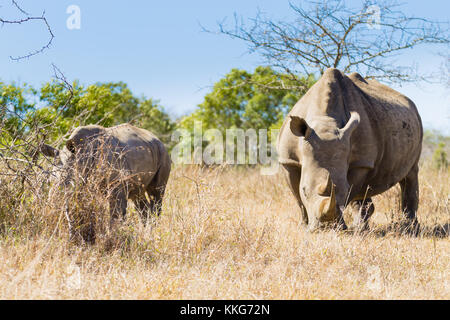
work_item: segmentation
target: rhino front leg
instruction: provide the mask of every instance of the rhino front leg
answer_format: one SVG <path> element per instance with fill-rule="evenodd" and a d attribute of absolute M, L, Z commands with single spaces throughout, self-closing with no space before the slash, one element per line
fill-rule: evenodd
<path fill-rule="evenodd" d="M 418 207 L 419 195 L 418 172 L 418 166 L 417 163 L 404 179 L 400 181 L 401 191 L 401 196 L 402 210 L 408 220 L 408 231 L 414 235 L 417 235 L 419 228 L 419 226 L 416 215 Z"/>
<path fill-rule="evenodd" d="M 353 217 L 354 217 L 353 222 L 353 226 L 360 231 L 364 231 L 368 229 L 368 220 L 372 215 L 374 211 L 374 206 L 371 198 L 368 198 L 364 200 L 358 200 L 354 201 L 351 205 Z"/>
<path fill-rule="evenodd" d="M 296 199 L 300 209 L 301 213 L 301 222 L 304 226 L 308 225 L 308 217 L 306 209 L 302 202 L 300 197 L 299 190 L 301 174 L 301 168 L 295 167 L 293 166 L 283 165 L 283 170 L 289 186 L 293 194 Z"/>
<path fill-rule="evenodd" d="M 111 220 L 110 221 L 110 226 L 112 227 L 117 219 L 125 217 L 127 208 L 127 195 L 125 189 L 126 188 L 120 188 L 113 190 L 109 198 L 109 207 Z"/>
<path fill-rule="evenodd" d="M 140 215 L 144 224 L 145 224 L 146 221 L 149 215 L 149 211 L 151 210 L 151 205 L 147 199 L 146 200 L 145 194 L 140 194 L 138 197 L 133 200 L 134 202 L 134 204 Z"/>
<path fill-rule="evenodd" d="M 69 237 L 69 241 L 73 241 L 75 238 L 75 234 L 73 226 L 73 222 L 71 221 L 69 209 L 68 201 L 66 198 L 64 206 L 64 214 L 67 221 L 68 227 Z"/>

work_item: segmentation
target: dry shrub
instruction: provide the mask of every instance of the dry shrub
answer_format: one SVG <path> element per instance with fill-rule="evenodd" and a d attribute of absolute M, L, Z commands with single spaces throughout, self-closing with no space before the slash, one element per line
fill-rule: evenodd
<path fill-rule="evenodd" d="M 44 174 L 29 175 L 26 179 L 21 179 L 20 175 L 15 175 L 6 169 L 0 164 L 3 169 L 0 178 L 0 229 L 3 237 L 8 237 L 20 234 L 19 239 L 23 237 L 29 238 L 44 233 L 50 234 L 56 229 L 59 219 L 58 215 L 54 212 L 56 203 L 48 200 L 48 176 Z"/>
<path fill-rule="evenodd" d="M 121 225 L 111 220 L 111 206 L 115 204 L 109 201 L 115 197 L 115 192 L 120 188 L 126 189 L 134 176 L 122 168 L 123 153 L 111 158 L 110 148 L 102 140 L 94 149 L 85 150 L 72 158 L 64 166 L 57 160 L 45 163 L 45 167 L 37 164 L 33 164 L 25 160 L 21 161 L 14 159 L 14 168 L 9 162 L 3 165 L 4 170 L 1 174 L 0 193 L 0 226 L 4 233 L 15 234 L 19 232 L 28 236 L 41 235 L 43 231 L 54 236 L 57 232 L 59 237 L 65 237 L 78 244 L 88 243 L 93 244 L 99 236 L 103 242 L 113 243 L 116 242 L 107 237 L 115 233 L 110 229 Z M 123 218 L 119 215 L 117 221 Z"/>

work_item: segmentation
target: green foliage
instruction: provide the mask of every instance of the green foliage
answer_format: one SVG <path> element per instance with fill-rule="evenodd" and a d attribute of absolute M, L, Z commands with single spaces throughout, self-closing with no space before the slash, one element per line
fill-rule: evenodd
<path fill-rule="evenodd" d="M 450 152 L 449 145 L 450 147 L 450 136 L 446 136 L 441 132 L 437 130 L 433 129 L 425 129 L 424 132 L 422 149 L 421 158 L 424 160 L 433 162 L 433 158 L 434 154 L 441 143 L 443 144 L 442 150 L 446 153 Z"/>
<path fill-rule="evenodd" d="M 72 92 L 68 90 L 58 82 L 46 83 L 41 89 L 40 94 L 40 100 L 47 105 L 39 109 L 35 116 L 39 116 L 43 123 L 53 123 L 56 136 L 69 131 L 71 127 L 88 124 L 99 124 L 108 127 L 121 123 L 132 121 L 139 113 L 139 99 L 133 96 L 126 84 L 121 82 L 115 83 L 99 83 L 85 87 L 80 86 L 77 82 L 74 82 Z"/>
<path fill-rule="evenodd" d="M 71 84 L 70 91 L 67 85 L 58 81 L 51 81 L 44 84 L 37 90 L 27 85 L 5 84 L 0 82 L 0 93 L 1 139 L 5 140 L 8 134 L 10 141 L 31 140 L 30 135 L 26 138 L 27 133 L 34 133 L 33 138 L 61 144 L 65 142 L 62 138 L 77 126 L 89 124 L 98 124 L 108 127 L 122 123 L 128 122 L 152 131 L 167 145 L 171 145 L 171 134 L 177 126 L 161 106 L 159 101 L 135 96 L 124 82 L 97 83 L 85 86 L 76 81 Z M 268 67 L 257 67 L 252 74 L 244 70 L 234 69 L 214 85 L 212 91 L 205 96 L 204 100 L 193 113 L 181 119 L 178 126 L 192 131 L 196 121 L 201 121 L 203 129 L 216 128 L 225 133 L 226 129 L 240 128 L 246 130 L 250 128 L 257 129 L 266 129 L 279 128 L 286 114 L 314 82 L 314 78 L 304 78 L 294 79 L 286 74 L 279 73 Z"/>
<path fill-rule="evenodd" d="M 140 116 L 138 121 L 137 119 L 138 126 L 143 128 L 147 128 L 160 138 L 166 145 L 170 145 L 171 135 L 176 126 L 176 125 L 165 111 L 163 107 L 159 103 L 159 101 L 155 101 L 151 99 L 141 99 L 139 105 L 139 110 Z"/>
<path fill-rule="evenodd" d="M 447 158 L 447 154 L 445 150 L 444 151 L 445 145 L 445 144 L 441 142 L 435 150 L 434 154 L 433 155 L 433 165 L 434 165 L 436 169 L 440 170 L 442 169 L 446 170 L 447 169 L 449 164 Z"/>
<path fill-rule="evenodd" d="M 279 128 L 286 114 L 314 82 L 313 78 L 301 78 L 295 81 L 288 75 L 279 73 L 268 67 L 257 67 L 253 74 L 244 70 L 234 69 L 215 84 L 212 91 L 205 96 L 204 100 L 193 113 L 183 118 L 180 122 L 180 128 L 192 129 L 195 121 L 201 121 L 203 129 L 215 128 L 225 132 L 226 129 L 235 128 L 250 129 L 248 128 L 261 129 Z"/>
<path fill-rule="evenodd" d="M 28 112 L 35 110 L 35 101 L 30 101 L 29 96 L 35 95 L 36 91 L 32 87 L 25 84 L 21 85 L 11 84 L 6 84 L 0 81 L 0 127 L 2 130 L 2 139 L 13 139 L 11 138 L 25 131 L 26 127 L 22 125 L 23 117 L 25 117 Z"/>
<path fill-rule="evenodd" d="M 19 86 L 14 84 L 6 85 L 0 82 L 0 99 L 2 126 L 1 139 L 5 139 L 6 133 L 16 137 L 26 134 L 27 130 L 31 132 L 32 128 L 38 128 L 42 138 L 49 142 L 55 141 L 75 127 L 88 124 L 98 124 L 108 127 L 122 123 L 129 122 L 149 130 L 158 136 L 164 134 L 163 140 L 168 141 L 167 137 L 174 128 L 175 124 L 159 104 L 151 99 L 141 98 L 134 96 L 126 84 L 122 82 L 98 83 L 84 87 L 75 81 L 70 90 L 60 82 L 54 81 L 43 84 L 39 91 L 27 86 Z"/>
<path fill-rule="evenodd" d="M 271 129 L 279 129 L 287 114 L 294 105 L 306 92 L 315 81 L 313 77 L 305 78 L 294 78 L 290 75 L 280 73 L 269 67 L 257 67 L 252 73 L 234 68 L 214 85 L 212 91 L 205 96 L 203 101 L 194 112 L 180 120 L 178 127 L 189 130 L 193 134 L 196 125 L 204 132 L 203 141 L 198 141 L 186 139 L 183 143 L 184 150 L 194 149 L 194 143 L 197 147 L 201 144 L 203 151 L 208 147 L 218 147 L 221 151 L 220 144 L 224 147 L 226 130 L 241 129 L 248 133 L 252 128 L 260 147 L 266 143 L 260 140 L 261 129 L 267 130 L 267 142 L 272 141 Z M 245 136 L 245 154 L 241 154 L 246 160 L 250 160 L 250 136 Z M 208 136 L 207 129 L 218 129 L 223 137 Z M 271 146 L 267 144 L 267 151 L 270 155 L 272 151 Z M 237 147 L 234 152 L 236 159 L 238 151 Z"/>
<path fill-rule="evenodd" d="M 435 129 L 425 129 L 424 132 L 423 138 L 424 144 L 431 145 L 435 146 L 442 142 L 450 141 L 450 137 L 444 135 L 439 131 Z"/>

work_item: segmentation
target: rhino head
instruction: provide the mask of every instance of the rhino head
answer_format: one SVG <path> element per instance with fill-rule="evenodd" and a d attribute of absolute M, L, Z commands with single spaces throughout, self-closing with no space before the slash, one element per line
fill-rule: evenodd
<path fill-rule="evenodd" d="M 104 150 L 104 128 L 96 125 L 90 125 L 88 126 L 80 127 L 75 130 L 66 142 L 65 146 L 60 150 L 52 147 L 44 143 L 41 148 L 41 152 L 48 157 L 55 158 L 57 170 L 55 175 L 58 182 L 66 186 L 70 184 L 75 170 L 82 176 L 86 176 L 96 164 L 98 161 L 100 150 Z"/>
<path fill-rule="evenodd" d="M 345 222 L 342 217 L 342 212 L 346 204 L 350 190 L 350 186 L 347 178 L 351 147 L 351 136 L 361 120 L 357 112 L 352 112 L 350 118 L 343 128 L 339 128 L 335 119 L 328 116 L 315 116 L 306 120 L 297 116 L 290 116 L 290 129 L 294 135 L 298 137 L 298 147 L 301 165 L 301 176 L 299 188 L 299 193 L 303 204 L 307 212 L 309 228 L 313 230 L 327 223 L 336 223 L 346 230 Z"/>

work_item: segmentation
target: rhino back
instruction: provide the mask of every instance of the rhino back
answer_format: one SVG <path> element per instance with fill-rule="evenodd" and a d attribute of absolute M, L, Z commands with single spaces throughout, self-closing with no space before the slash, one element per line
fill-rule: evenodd
<path fill-rule="evenodd" d="M 148 185 L 163 163 L 168 161 L 168 154 L 162 142 L 154 135 L 150 132 L 144 129 L 138 128 L 128 124 L 125 124 L 107 129 L 109 134 L 114 138 L 116 147 L 120 152 L 124 160 L 123 164 L 131 176 L 133 181 L 137 184 Z"/>

